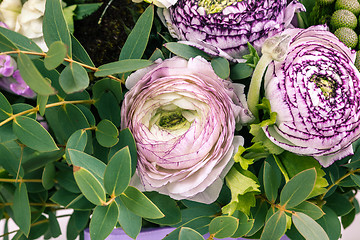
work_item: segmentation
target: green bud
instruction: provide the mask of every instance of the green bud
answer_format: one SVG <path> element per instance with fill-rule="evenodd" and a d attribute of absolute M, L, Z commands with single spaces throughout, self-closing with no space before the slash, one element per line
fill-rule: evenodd
<path fill-rule="evenodd" d="M 334 32 L 335 36 L 347 46 L 352 49 L 356 48 L 356 47 L 358 43 L 358 36 L 354 30 L 350 28 L 345 27 L 341 27 Z"/>
<path fill-rule="evenodd" d="M 356 16 L 359 15 L 360 11 L 360 5 L 358 1 L 359 0 L 337 0 L 335 4 L 335 10 L 344 9 L 348 10 L 355 14 Z"/>
<path fill-rule="evenodd" d="M 330 24 L 333 29 L 337 29 L 343 27 L 349 27 L 347 28 L 355 29 L 357 25 L 357 18 L 354 13 L 350 12 L 349 10 L 341 9 L 336 11 L 335 11 L 331 17 Z"/>

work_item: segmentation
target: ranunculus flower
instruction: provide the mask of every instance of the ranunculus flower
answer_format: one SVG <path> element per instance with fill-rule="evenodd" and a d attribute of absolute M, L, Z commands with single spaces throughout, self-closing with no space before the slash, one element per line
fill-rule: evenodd
<path fill-rule="evenodd" d="M 235 125 L 240 126 L 252 119 L 246 107 L 245 96 L 243 92 L 243 85 L 233 84 L 228 80 L 221 79 L 214 72 L 209 62 L 199 56 L 188 61 L 177 56 L 136 72 L 127 79 L 126 85 L 130 90 L 125 95 L 122 107 L 122 128 L 128 127 L 132 132 L 137 145 L 138 157 L 137 174 L 141 180 L 141 184 L 132 183 L 141 190 L 156 191 L 170 196 L 175 199 L 187 199 L 207 203 L 215 201 L 218 196 L 222 186 L 222 181 L 232 164 L 232 158 L 234 151 L 244 140 L 239 136 L 234 137 Z"/>
<path fill-rule="evenodd" d="M 11 77 L 4 77 L 0 78 L 0 88 L 1 88 L 9 92 L 28 98 L 34 98 L 36 95 L 32 89 L 25 83 L 21 76 L 18 69 L 12 75 Z"/>
<path fill-rule="evenodd" d="M 11 56 L 7 55 L 0 55 L 0 77 L 10 77 L 14 72 L 17 68 L 17 66 L 16 62 Z"/>
<path fill-rule="evenodd" d="M 157 6 L 163 8 L 167 8 L 173 5 L 178 1 L 176 0 L 132 0 L 133 2 L 138 3 L 145 1 L 145 2 L 152 3 Z"/>
<path fill-rule="evenodd" d="M 14 31 L 18 32 L 31 39 L 45 51 L 48 49 L 44 41 L 42 29 L 44 12 L 45 12 L 45 6 L 46 0 L 27 0 L 24 4 L 19 15 L 18 14 L 16 25 Z"/>
<path fill-rule="evenodd" d="M 314 26 L 307 29 L 287 29 L 281 34 L 291 36 L 287 57 L 282 61 L 275 61 L 271 62 L 265 75 L 265 96 L 270 102 L 272 111 L 277 112 L 276 124 L 262 128 L 265 133 L 273 143 L 289 151 L 302 155 L 314 156 L 325 168 L 335 161 L 347 156 L 353 154 L 352 143 L 360 137 L 360 74 L 354 65 L 355 53 L 348 48 L 323 26 Z"/>
<path fill-rule="evenodd" d="M 304 6 L 297 1 L 293 1 L 287 5 L 287 0 L 266 0 L 218 1 L 196 0 L 179 0 L 176 4 L 168 9 L 160 9 L 160 15 L 168 28 L 170 33 L 173 37 L 183 41 L 188 44 L 198 48 L 212 55 L 225 57 L 230 60 L 239 59 L 247 52 L 247 42 L 251 43 L 258 51 L 265 39 L 278 33 L 289 27 L 295 11 L 305 10 Z"/>
<path fill-rule="evenodd" d="M 4 22 L 8 27 L 9 29 L 14 30 L 15 28 L 16 23 L 18 15 L 20 14 L 22 6 L 21 0 L 3 0 L 0 4 L 0 21 Z"/>

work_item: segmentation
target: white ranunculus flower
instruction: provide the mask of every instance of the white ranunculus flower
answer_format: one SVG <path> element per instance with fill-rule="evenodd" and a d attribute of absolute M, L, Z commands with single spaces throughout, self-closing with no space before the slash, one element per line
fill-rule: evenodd
<path fill-rule="evenodd" d="M 138 3 L 142 2 L 143 1 L 150 3 L 152 3 L 157 6 L 160 7 L 164 8 L 168 8 L 173 5 L 178 1 L 176 0 L 132 0 L 133 2 Z"/>
<path fill-rule="evenodd" d="M 42 28 L 43 22 L 43 18 L 45 10 L 45 6 L 46 0 L 28 0 L 23 6 L 20 14 L 18 15 L 15 28 L 15 31 L 18 32 L 31 39 L 37 44 L 45 51 L 47 51 L 47 47 L 44 41 Z"/>
<path fill-rule="evenodd" d="M 5 23 L 8 27 L 9 29 L 14 30 L 16 25 L 17 18 L 21 11 L 22 5 L 21 0 L 3 0 L 0 4 L 0 21 Z"/>

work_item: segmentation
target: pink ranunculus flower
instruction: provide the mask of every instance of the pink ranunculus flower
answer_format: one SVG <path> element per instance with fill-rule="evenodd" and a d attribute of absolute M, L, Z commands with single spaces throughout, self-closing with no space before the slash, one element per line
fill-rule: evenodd
<path fill-rule="evenodd" d="M 241 136 L 234 136 L 235 128 L 252 120 L 252 116 L 249 115 L 243 90 L 244 86 L 219 78 L 214 72 L 209 62 L 202 58 L 198 57 L 187 60 L 177 57 L 158 62 L 150 67 L 136 71 L 126 80 L 126 87 L 130 89 L 125 95 L 122 107 L 122 128 L 128 127 L 132 132 L 137 145 L 138 157 L 137 172 L 132 183 L 141 190 L 156 191 L 170 196 L 175 199 L 188 199 L 199 202 L 208 203 L 215 201 L 220 193 L 224 177 L 233 163 L 232 157 L 234 152 L 243 141 Z"/>
<path fill-rule="evenodd" d="M 335 35 L 328 31 L 326 26 L 313 26 L 307 29 L 288 29 L 280 34 L 290 36 L 291 38 L 285 59 L 280 61 L 272 61 L 268 67 L 265 77 L 265 96 L 270 102 L 272 111 L 277 113 L 276 124 L 263 127 L 265 133 L 273 143 L 291 152 L 302 155 L 312 156 L 316 159 L 325 167 L 331 165 L 334 161 L 339 160 L 354 153 L 352 143 L 360 137 L 360 74 L 354 65 L 356 54 L 337 39 Z"/>

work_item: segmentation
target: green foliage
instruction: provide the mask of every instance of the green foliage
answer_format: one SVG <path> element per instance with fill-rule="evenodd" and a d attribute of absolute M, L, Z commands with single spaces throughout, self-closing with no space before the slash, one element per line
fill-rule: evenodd
<path fill-rule="evenodd" d="M 46 56 L 44 59 L 44 64 L 47 69 L 50 70 L 54 69 L 63 63 L 65 56 L 66 58 L 67 52 L 66 45 L 60 41 L 55 41 L 57 42 L 53 42 L 50 46 Z"/>
<path fill-rule="evenodd" d="M 112 203 L 106 206 L 97 206 L 94 210 L 93 215 L 90 222 L 90 228 L 89 226 L 91 239 L 98 240 L 103 240 L 111 233 L 115 226 L 118 219 L 119 212 L 117 204 L 113 201 Z"/>
<path fill-rule="evenodd" d="M 180 43 L 174 42 L 170 42 L 165 44 L 164 43 L 164 47 L 176 55 L 186 59 L 195 58 L 193 57 L 200 56 L 206 58 L 204 59 L 209 59 L 209 57 L 207 54 L 200 50 L 194 47 Z"/>
<path fill-rule="evenodd" d="M 229 77 L 230 73 L 230 66 L 228 60 L 224 59 L 226 58 L 219 57 L 211 60 L 211 65 L 213 68 L 215 72 L 219 77 L 223 79 L 227 79 Z"/>

